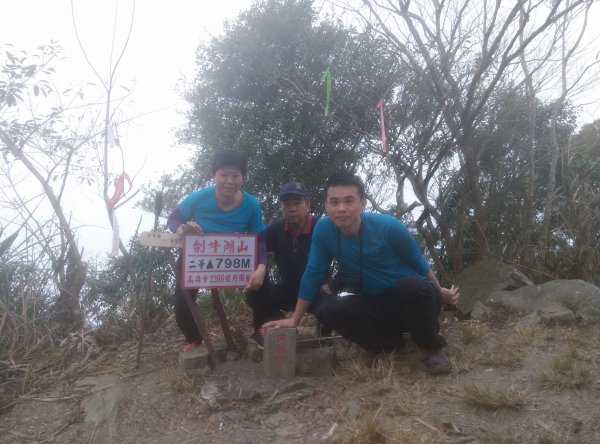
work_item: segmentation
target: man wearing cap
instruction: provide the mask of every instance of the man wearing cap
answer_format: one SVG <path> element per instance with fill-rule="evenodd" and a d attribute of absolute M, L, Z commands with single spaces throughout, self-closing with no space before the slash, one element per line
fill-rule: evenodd
<path fill-rule="evenodd" d="M 270 283 L 266 278 L 264 284 L 257 290 L 247 292 L 246 297 L 247 302 L 253 312 L 253 325 L 254 331 L 248 339 L 262 349 L 263 337 L 259 331 L 262 325 L 266 322 L 282 318 L 282 311 L 293 311 L 296 305 L 300 281 L 307 264 L 313 229 L 318 218 L 310 213 L 310 202 L 305 185 L 300 182 L 290 182 L 282 185 L 279 195 L 283 217 L 272 221 L 266 228 L 263 234 L 265 240 L 267 252 L 273 252 L 279 273 L 280 281 L 276 283 Z M 312 304 L 308 311 L 316 315 L 318 302 Z M 330 292 L 325 285 L 324 291 Z"/>

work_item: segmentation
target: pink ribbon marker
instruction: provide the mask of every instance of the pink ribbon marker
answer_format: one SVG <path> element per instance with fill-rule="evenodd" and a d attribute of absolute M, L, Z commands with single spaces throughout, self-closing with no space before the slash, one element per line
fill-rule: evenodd
<path fill-rule="evenodd" d="M 130 187 L 133 185 L 127 173 L 123 172 L 116 181 L 115 186 L 115 190 L 113 196 L 108 201 L 106 205 L 108 209 L 113 209 L 116 204 L 123 194 L 124 190 L 124 184 L 125 178 L 128 182 Z"/>
<path fill-rule="evenodd" d="M 378 110 L 379 110 L 380 126 L 380 130 L 382 145 L 382 153 L 385 155 L 387 152 L 387 139 L 385 133 L 384 111 L 383 110 L 383 99 L 379 99 L 377 106 Z"/>

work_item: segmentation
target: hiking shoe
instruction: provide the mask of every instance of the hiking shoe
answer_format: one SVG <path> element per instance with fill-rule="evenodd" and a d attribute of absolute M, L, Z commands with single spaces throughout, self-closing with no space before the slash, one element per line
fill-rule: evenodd
<path fill-rule="evenodd" d="M 264 337 L 260 330 L 259 332 L 258 330 L 254 332 L 247 338 L 248 343 L 251 343 L 255 345 L 258 349 L 263 350 L 264 348 Z"/>
<path fill-rule="evenodd" d="M 183 352 L 187 352 L 192 350 L 199 345 L 200 345 L 201 341 L 202 340 L 192 340 L 194 341 L 187 342 L 185 346 L 182 349 Z"/>
<path fill-rule="evenodd" d="M 422 361 L 424 364 L 428 373 L 431 375 L 438 375 L 450 373 L 452 369 L 452 367 L 447 356 L 440 350 L 436 355 L 424 357 Z"/>

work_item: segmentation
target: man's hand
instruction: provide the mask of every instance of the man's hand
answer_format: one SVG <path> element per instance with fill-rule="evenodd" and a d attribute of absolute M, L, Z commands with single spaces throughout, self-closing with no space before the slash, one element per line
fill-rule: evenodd
<path fill-rule="evenodd" d="M 296 325 L 292 318 L 287 318 L 289 319 L 283 319 L 274 321 L 270 321 L 262 325 L 263 328 L 273 328 L 292 327 L 296 327 Z"/>
<path fill-rule="evenodd" d="M 446 288 L 440 288 L 439 295 L 442 302 L 447 305 L 457 305 L 460 295 L 459 288 L 452 285 L 450 289 Z"/>
<path fill-rule="evenodd" d="M 203 232 L 202 228 L 195 222 L 193 221 L 189 221 L 177 227 L 176 234 L 180 237 L 182 237 L 187 234 L 194 234 L 201 235 Z"/>
<path fill-rule="evenodd" d="M 256 269 L 251 275 L 248 284 L 244 289 L 244 291 L 249 291 L 247 290 L 255 291 L 263 284 L 266 273 L 266 266 L 263 264 L 259 264 Z"/>
<path fill-rule="evenodd" d="M 333 293 L 328 283 L 325 283 L 321 285 L 320 289 L 321 293 L 328 295 L 333 295 Z"/>

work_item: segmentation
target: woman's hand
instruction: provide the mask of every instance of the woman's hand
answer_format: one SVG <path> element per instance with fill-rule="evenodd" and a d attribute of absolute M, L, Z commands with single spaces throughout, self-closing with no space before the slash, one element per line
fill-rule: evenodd
<path fill-rule="evenodd" d="M 187 234 L 194 234 L 201 235 L 203 232 L 201 227 L 194 221 L 189 221 L 179 226 L 176 231 L 177 236 L 182 237 Z"/>
<path fill-rule="evenodd" d="M 296 327 L 296 325 L 292 318 L 289 318 L 285 319 L 278 320 L 272 321 L 270 321 L 262 325 L 263 328 L 275 328 L 292 327 Z"/>

